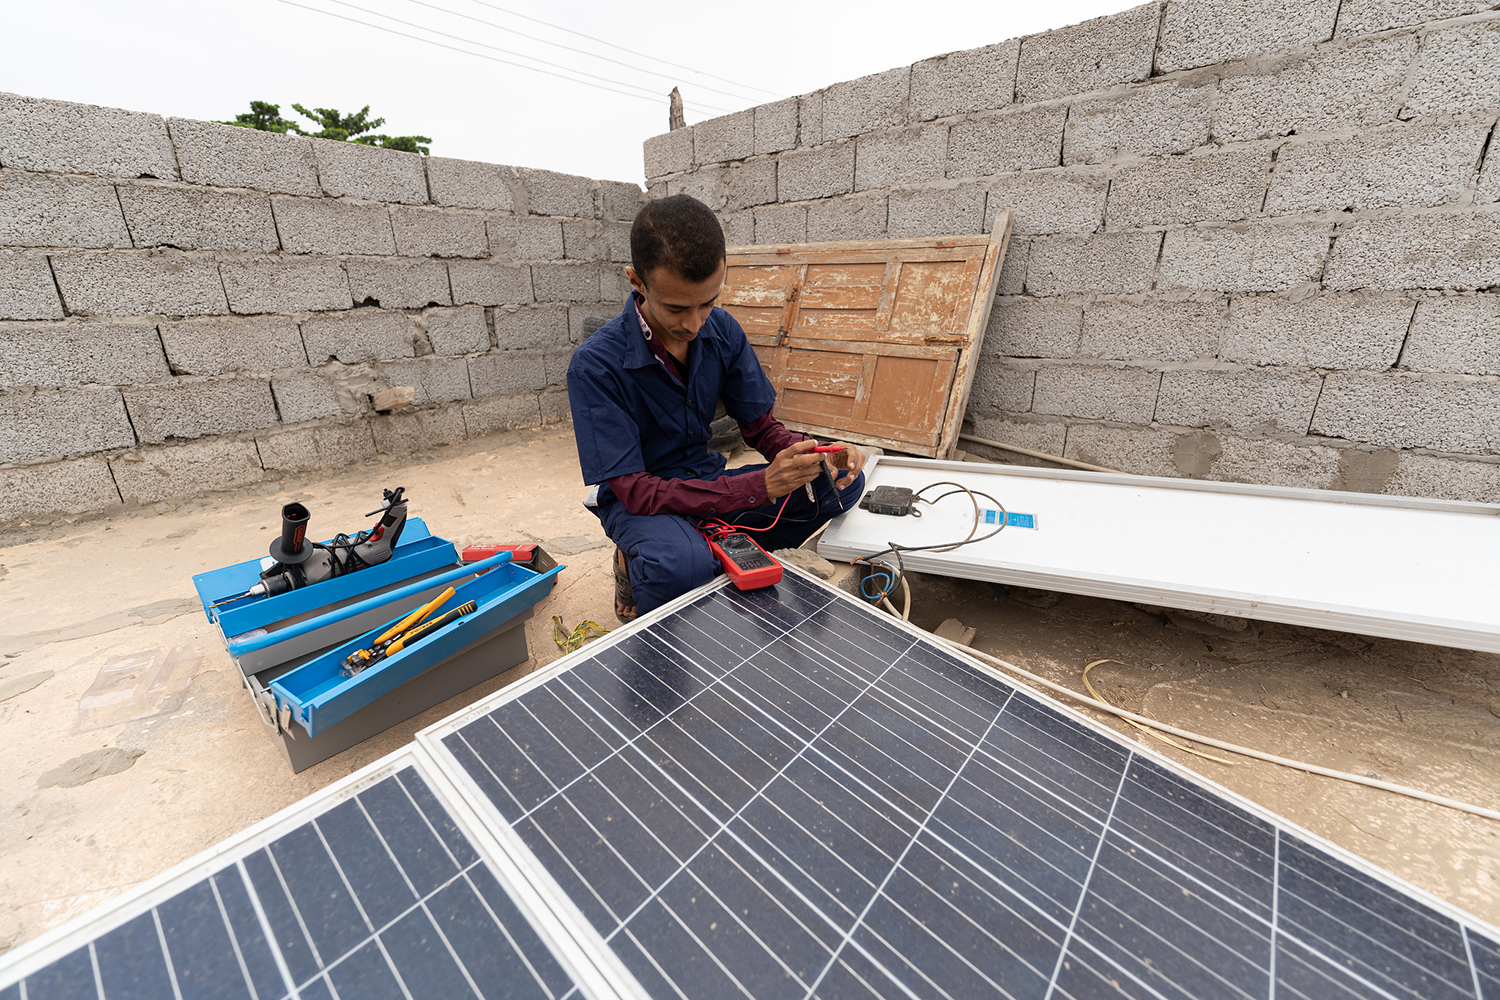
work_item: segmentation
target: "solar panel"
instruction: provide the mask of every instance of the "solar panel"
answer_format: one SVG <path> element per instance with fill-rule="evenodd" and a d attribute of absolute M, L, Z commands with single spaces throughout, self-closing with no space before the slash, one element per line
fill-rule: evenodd
<path fill-rule="evenodd" d="M 516 854 L 532 859 L 532 875 L 564 920 L 597 932 L 651 997 L 1301 997 L 1500 998 L 1500 946 L 1474 923 L 1101 728 L 1092 726 L 816 583 L 790 574 L 773 590 L 743 593 L 718 585 L 512 690 L 497 694 L 420 736 Z"/>

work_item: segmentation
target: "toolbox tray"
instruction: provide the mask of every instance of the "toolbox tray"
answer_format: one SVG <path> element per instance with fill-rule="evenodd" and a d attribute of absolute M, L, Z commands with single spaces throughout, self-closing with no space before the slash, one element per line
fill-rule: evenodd
<path fill-rule="evenodd" d="M 288 716 L 314 738 L 324 731 L 495 630 L 548 595 L 562 566 L 555 566 L 540 572 L 512 562 L 501 564 L 457 587 L 454 596 L 430 614 L 431 620 L 471 600 L 478 604 L 475 611 L 424 636 L 412 645 L 350 677 L 342 676 L 343 659 L 358 649 L 367 648 L 377 635 L 404 615 L 391 616 L 376 627 L 276 677 L 266 686 L 276 699 L 283 719 Z"/>

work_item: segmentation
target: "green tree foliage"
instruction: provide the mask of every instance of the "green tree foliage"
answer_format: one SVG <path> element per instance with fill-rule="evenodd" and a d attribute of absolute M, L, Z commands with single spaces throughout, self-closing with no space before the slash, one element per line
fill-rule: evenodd
<path fill-rule="evenodd" d="M 370 108 L 367 104 L 358 112 L 346 115 L 333 108 L 308 108 L 299 103 L 291 105 L 296 111 L 319 126 L 321 130 L 314 132 L 306 131 L 296 123 L 279 117 L 279 105 L 252 100 L 249 114 L 242 113 L 233 121 L 222 123 L 282 133 L 291 133 L 336 141 L 349 141 L 390 149 L 427 155 L 432 138 L 420 135 L 390 136 L 372 132 L 386 122 L 384 118 L 370 118 Z"/>

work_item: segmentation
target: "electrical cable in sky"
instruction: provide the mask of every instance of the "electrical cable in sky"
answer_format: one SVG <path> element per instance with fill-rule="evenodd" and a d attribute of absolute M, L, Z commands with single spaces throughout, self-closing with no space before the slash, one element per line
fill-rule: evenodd
<path fill-rule="evenodd" d="M 587 39 L 635 56 L 648 59 L 669 66 L 721 81 L 743 89 L 751 90 L 770 95 L 774 98 L 782 96 L 776 92 L 746 84 L 630 49 L 597 37 L 527 15 L 481 0 L 470 0 L 474 3 L 513 16 Z"/>
<path fill-rule="evenodd" d="M 527 59 L 557 69 L 610 84 L 639 91 L 645 96 L 659 100 L 658 93 L 650 88 L 620 80 L 606 77 L 554 63 L 529 55 L 438 30 L 419 23 L 408 21 L 342 0 L 327 0 L 333 3 L 373 16 L 386 19 L 425 32 L 518 58 Z M 725 113 L 729 110 L 698 102 L 694 102 L 697 108 Z"/>
<path fill-rule="evenodd" d="M 431 3 L 426 0 L 407 0 L 407 2 L 471 21 L 530 40 L 627 68 L 633 72 L 642 73 L 675 82 L 677 78 L 673 75 L 644 68 L 638 64 L 616 59 L 584 49 L 555 42 L 483 19 Z M 702 84 L 696 84 L 698 89 L 725 96 L 737 100 L 760 104 L 760 100 Z"/>

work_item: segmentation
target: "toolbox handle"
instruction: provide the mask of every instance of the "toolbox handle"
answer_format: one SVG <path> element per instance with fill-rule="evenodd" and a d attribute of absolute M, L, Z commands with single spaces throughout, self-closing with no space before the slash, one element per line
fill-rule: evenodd
<path fill-rule="evenodd" d="M 240 642 L 230 641 L 229 652 L 233 657 L 263 649 L 413 595 L 454 582 L 467 576 L 478 575 L 513 560 L 513 552 L 503 551 L 487 559 L 465 565 L 435 576 L 427 577 L 403 587 L 334 610 L 275 631 Z"/>

